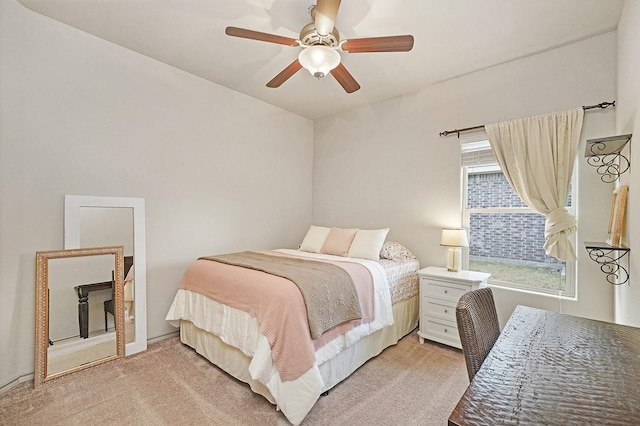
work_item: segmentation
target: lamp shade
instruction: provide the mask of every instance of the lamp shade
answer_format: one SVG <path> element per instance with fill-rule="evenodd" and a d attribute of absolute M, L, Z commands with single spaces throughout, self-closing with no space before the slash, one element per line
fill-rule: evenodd
<path fill-rule="evenodd" d="M 443 229 L 442 232 L 441 241 L 440 245 L 444 246 L 457 247 L 467 247 L 469 244 L 466 229 Z"/>
<path fill-rule="evenodd" d="M 322 45 L 315 45 L 304 48 L 300 53 L 298 59 L 301 65 L 306 69 L 314 76 L 318 78 L 322 78 L 333 69 L 337 67 L 340 63 L 340 54 L 335 49 Z"/>

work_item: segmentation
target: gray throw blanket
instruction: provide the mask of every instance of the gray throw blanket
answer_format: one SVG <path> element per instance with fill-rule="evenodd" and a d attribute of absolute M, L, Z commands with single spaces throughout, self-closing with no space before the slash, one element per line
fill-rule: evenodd
<path fill-rule="evenodd" d="M 202 257 L 201 259 L 213 261 L 256 270 L 288 279 L 297 285 L 303 297 L 306 306 L 309 326 L 312 339 L 317 339 L 326 331 L 344 322 L 362 318 L 359 300 L 352 278 L 344 269 L 330 263 L 319 261 L 265 254 L 257 252 L 246 251 L 235 253 Z"/>

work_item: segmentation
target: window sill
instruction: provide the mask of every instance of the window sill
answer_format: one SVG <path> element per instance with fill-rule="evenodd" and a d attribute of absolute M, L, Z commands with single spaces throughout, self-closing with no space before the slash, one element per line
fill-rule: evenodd
<path fill-rule="evenodd" d="M 538 291 L 533 289 L 513 286 L 494 281 L 489 280 L 487 286 L 488 287 L 509 291 L 516 293 L 528 294 L 546 298 L 555 299 L 555 300 L 559 299 L 576 302 L 579 299 L 574 295 L 564 295 L 560 294 L 560 291 L 554 293 L 550 291 Z"/>

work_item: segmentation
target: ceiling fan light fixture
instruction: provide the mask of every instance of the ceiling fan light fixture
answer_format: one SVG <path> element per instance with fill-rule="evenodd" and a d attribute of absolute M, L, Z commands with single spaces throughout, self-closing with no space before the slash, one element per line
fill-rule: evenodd
<path fill-rule="evenodd" d="M 300 53 L 298 59 L 301 65 L 311 73 L 315 78 L 321 78 L 339 65 L 341 60 L 340 55 L 335 49 L 321 45 L 315 45 L 304 48 Z"/>

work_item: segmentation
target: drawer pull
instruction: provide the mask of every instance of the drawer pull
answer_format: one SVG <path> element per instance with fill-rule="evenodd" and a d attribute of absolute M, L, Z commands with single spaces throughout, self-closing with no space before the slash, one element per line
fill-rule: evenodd
<path fill-rule="evenodd" d="M 446 309 L 445 308 L 444 313 L 448 313 L 448 310 Z"/>
<path fill-rule="evenodd" d="M 446 334 L 448 331 L 448 329 L 445 328 L 444 331 Z"/>
<path fill-rule="evenodd" d="M 444 290 L 444 293 L 447 294 L 448 294 L 448 290 Z"/>

